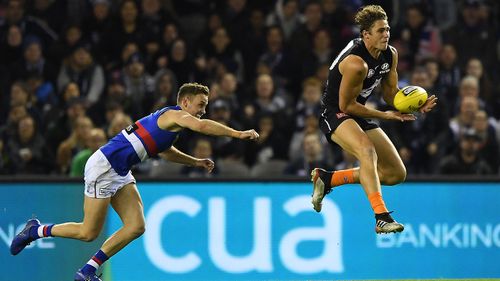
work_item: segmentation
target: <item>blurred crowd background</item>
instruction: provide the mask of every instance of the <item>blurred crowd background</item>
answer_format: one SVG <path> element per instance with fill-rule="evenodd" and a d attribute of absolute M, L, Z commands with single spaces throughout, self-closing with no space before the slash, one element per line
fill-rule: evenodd
<path fill-rule="evenodd" d="M 0 4 L 0 174 L 54 174 L 81 177 L 85 163 L 91 153 L 133 121 L 162 107 L 175 104 L 178 87 L 186 82 L 197 82 L 210 86 L 211 94 L 206 117 L 239 129 L 255 128 L 261 136 L 257 142 L 245 142 L 233 139 L 202 136 L 189 131 L 183 132 L 175 146 L 197 157 L 209 157 L 217 161 L 214 174 L 154 159 L 135 167 L 134 174 L 161 176 L 215 177 L 220 176 L 255 177 L 289 175 L 306 177 L 312 168 L 341 169 L 356 166 L 356 160 L 338 147 L 330 146 L 318 128 L 319 103 L 331 62 L 348 41 L 359 36 L 353 17 L 358 8 L 367 4 L 379 4 L 387 11 L 391 28 L 391 43 L 399 52 L 399 86 L 418 85 L 439 98 L 438 106 L 429 114 L 421 115 L 413 123 L 379 122 L 394 143 L 411 175 L 430 174 L 499 174 L 500 106 L 499 68 L 500 46 L 500 2 L 473 0 L 387 0 L 373 1 L 351 0 L 141 0 L 2 0 Z M 367 105 L 383 110 L 390 110 L 376 94 Z"/>

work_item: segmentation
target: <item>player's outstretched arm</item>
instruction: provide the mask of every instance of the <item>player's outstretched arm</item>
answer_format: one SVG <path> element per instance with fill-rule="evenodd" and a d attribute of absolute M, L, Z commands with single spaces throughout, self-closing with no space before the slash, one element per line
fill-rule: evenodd
<path fill-rule="evenodd" d="M 160 153 L 159 152 L 159 156 L 169 161 L 186 165 L 204 168 L 209 172 L 213 171 L 214 166 L 214 162 L 208 158 L 204 159 L 196 158 L 192 156 L 182 152 L 173 146 L 170 147 L 170 148 Z"/>
<path fill-rule="evenodd" d="M 209 119 L 198 119 L 187 113 L 180 111 L 175 116 L 175 122 L 181 127 L 190 129 L 194 131 L 208 135 L 221 136 L 228 136 L 234 138 L 253 140 L 259 137 L 258 133 L 254 130 L 239 131 L 217 122 Z"/>

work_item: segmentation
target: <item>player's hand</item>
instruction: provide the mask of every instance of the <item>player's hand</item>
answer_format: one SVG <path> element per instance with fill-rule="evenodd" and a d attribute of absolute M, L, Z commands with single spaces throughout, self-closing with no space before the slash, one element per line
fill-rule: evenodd
<path fill-rule="evenodd" d="M 210 174 L 214 168 L 214 162 L 210 159 L 206 158 L 204 159 L 198 159 L 195 163 L 195 167 L 198 167 L 203 168 L 209 172 Z"/>
<path fill-rule="evenodd" d="M 259 138 L 259 134 L 253 129 L 249 130 L 243 131 L 240 133 L 240 139 L 249 140 L 255 140 Z"/>
<path fill-rule="evenodd" d="M 412 121 L 416 120 L 416 116 L 412 114 L 400 113 L 402 112 L 394 111 L 386 111 L 386 119 L 389 120 L 394 120 L 403 122 L 406 121 Z"/>
<path fill-rule="evenodd" d="M 438 98 L 434 95 L 433 95 L 429 97 L 428 98 L 424 104 L 424 105 L 421 106 L 419 110 L 420 113 L 426 113 L 430 111 L 436 106 Z"/>

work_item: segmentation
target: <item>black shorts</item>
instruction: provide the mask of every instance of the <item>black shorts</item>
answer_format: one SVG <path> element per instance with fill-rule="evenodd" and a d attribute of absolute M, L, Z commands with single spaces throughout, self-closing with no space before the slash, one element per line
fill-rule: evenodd
<path fill-rule="evenodd" d="M 331 135 L 337 128 L 341 123 L 348 119 L 353 119 L 360 127 L 364 131 L 370 130 L 372 129 L 379 128 L 379 126 L 371 121 L 366 119 L 354 116 L 351 116 L 345 113 L 341 112 L 335 112 L 331 110 L 324 110 L 320 116 L 319 120 L 319 124 L 320 128 L 325 135 L 327 139 L 330 143 L 334 143 L 331 139 Z"/>

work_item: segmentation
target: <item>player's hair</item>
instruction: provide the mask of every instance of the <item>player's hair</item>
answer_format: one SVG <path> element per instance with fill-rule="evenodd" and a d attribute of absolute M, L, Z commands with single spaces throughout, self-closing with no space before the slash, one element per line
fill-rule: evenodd
<path fill-rule="evenodd" d="M 209 88 L 206 86 L 201 84 L 195 83 L 184 83 L 180 88 L 178 92 L 177 99 L 177 103 L 181 103 L 180 102 L 184 97 L 189 96 L 187 97 L 192 97 L 199 94 L 209 95 Z"/>
<path fill-rule="evenodd" d="M 360 30 L 360 37 L 362 37 L 362 31 L 364 30 L 369 31 L 370 27 L 374 24 L 375 21 L 380 20 L 387 20 L 388 18 L 386 13 L 382 7 L 378 5 L 366 5 L 368 6 L 361 7 L 358 11 L 355 16 L 355 23 L 359 26 Z"/>

